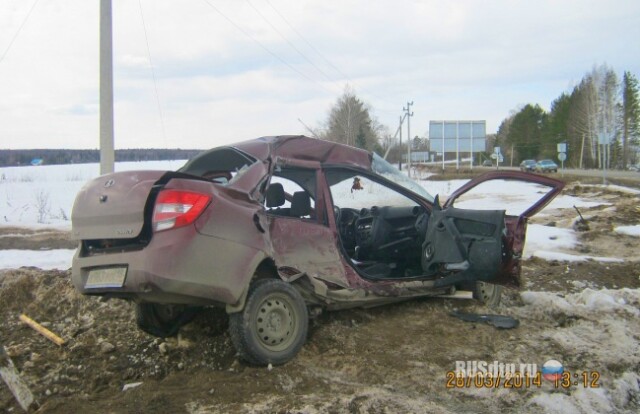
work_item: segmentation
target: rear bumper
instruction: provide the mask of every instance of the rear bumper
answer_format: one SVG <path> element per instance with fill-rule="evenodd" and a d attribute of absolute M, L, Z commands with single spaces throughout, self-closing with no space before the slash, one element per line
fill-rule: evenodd
<path fill-rule="evenodd" d="M 82 257 L 80 247 L 75 253 L 72 264 L 72 280 L 74 285 L 82 294 L 104 296 L 162 303 L 195 304 L 203 305 L 212 304 L 234 304 L 238 302 L 245 288 L 243 275 L 239 274 L 238 261 L 246 261 L 257 252 L 246 246 L 240 246 L 230 241 L 198 233 L 193 225 L 154 234 L 150 243 L 143 250 L 105 254 Z M 112 287 L 86 288 L 87 279 L 91 270 L 99 268 L 118 267 L 127 266 L 126 278 L 122 287 Z"/>

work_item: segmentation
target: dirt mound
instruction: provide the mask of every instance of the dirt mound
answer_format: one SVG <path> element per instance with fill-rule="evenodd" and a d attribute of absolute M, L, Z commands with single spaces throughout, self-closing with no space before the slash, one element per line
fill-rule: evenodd
<path fill-rule="evenodd" d="M 214 310 L 204 312 L 176 338 L 162 339 L 151 337 L 135 327 L 133 305 L 121 300 L 102 301 L 97 298 L 81 296 L 72 286 L 68 272 L 22 269 L 0 272 L 0 338 L 14 362 L 41 401 L 48 400 L 55 401 L 73 396 L 85 399 L 108 390 L 120 393 L 124 384 L 150 379 L 161 380 L 170 373 L 197 366 L 213 370 L 226 370 L 235 360 L 235 353 L 226 334 L 226 316 Z M 59 348 L 18 320 L 20 313 L 24 313 L 66 340 L 66 344 Z M 6 388 L 0 386 L 0 410 L 15 406 Z M 48 405 L 42 406 L 46 413 Z"/>
<path fill-rule="evenodd" d="M 3 227 L 0 236 L 0 249 L 4 250 L 9 249 L 38 250 L 44 246 L 48 249 L 73 249 L 77 247 L 78 242 L 71 239 L 68 231 L 52 229 L 44 229 L 38 230 L 14 227 Z"/>

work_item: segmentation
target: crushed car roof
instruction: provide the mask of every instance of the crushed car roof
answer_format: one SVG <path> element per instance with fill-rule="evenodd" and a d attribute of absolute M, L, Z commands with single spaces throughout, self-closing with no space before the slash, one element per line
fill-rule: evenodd
<path fill-rule="evenodd" d="M 364 150 L 333 142 L 300 135 L 284 135 L 282 136 L 268 136 L 233 144 L 232 146 L 260 160 L 278 157 L 284 158 L 319 162 L 323 164 L 346 164 L 356 166 L 371 171 L 372 154 Z"/>

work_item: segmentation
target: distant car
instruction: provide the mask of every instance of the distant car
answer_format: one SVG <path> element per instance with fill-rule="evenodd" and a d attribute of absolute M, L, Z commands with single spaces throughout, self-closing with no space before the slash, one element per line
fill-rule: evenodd
<path fill-rule="evenodd" d="M 538 172 L 557 172 L 558 169 L 558 165 L 553 161 L 549 159 L 545 159 L 540 161 L 536 164 L 535 169 Z"/>
<path fill-rule="evenodd" d="M 493 165 L 492 161 L 487 159 L 488 160 L 483 161 L 482 166 L 487 167 L 492 167 Z"/>
<path fill-rule="evenodd" d="M 334 309 L 374 306 L 417 297 L 453 294 L 458 287 L 473 291 L 474 297 L 487 304 L 499 303 L 502 285 L 518 286 L 527 221 L 560 192 L 564 183 L 551 178 L 514 171 L 490 172 L 475 178 L 451 194 L 444 204 L 377 154 L 327 141 L 300 136 L 264 137 L 214 149 L 196 156 L 178 171 L 125 171 L 102 176 L 87 183 L 77 195 L 72 214 L 72 237 L 80 242 L 73 261 L 72 281 L 82 294 L 135 301 L 138 327 L 156 336 L 171 336 L 202 306 L 224 307 L 229 315 L 230 337 L 242 359 L 258 365 L 283 364 L 295 356 L 306 340 L 308 328 L 308 307 Z M 546 186 L 548 192 L 519 215 L 507 215 L 504 210 L 473 210 L 453 207 L 457 198 L 476 186 L 491 180 L 514 180 Z"/>
<path fill-rule="evenodd" d="M 536 160 L 530 159 L 526 159 L 528 160 L 523 160 L 520 164 L 520 170 L 524 172 L 533 172 L 535 169 L 537 164 Z"/>

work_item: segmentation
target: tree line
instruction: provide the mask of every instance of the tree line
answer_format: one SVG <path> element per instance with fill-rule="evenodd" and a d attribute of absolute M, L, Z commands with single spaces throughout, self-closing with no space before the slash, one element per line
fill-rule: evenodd
<path fill-rule="evenodd" d="M 640 113 L 638 85 L 637 77 L 625 70 L 621 82 L 613 70 L 606 65 L 593 67 L 570 92 L 564 92 L 552 102 L 550 111 L 546 112 L 537 104 L 527 104 L 502 121 L 497 133 L 497 144 L 503 148 L 503 153 L 513 156 L 514 160 L 550 158 L 557 158 L 557 143 L 567 143 L 567 165 L 576 168 L 625 168 L 640 161 L 637 154 L 640 149 Z"/>
<path fill-rule="evenodd" d="M 504 155 L 517 163 L 525 159 L 557 158 L 557 143 L 566 143 L 568 148 L 566 165 L 577 168 L 623 168 L 639 162 L 638 155 L 640 148 L 640 112 L 638 79 L 632 74 L 625 70 L 621 82 L 615 72 L 605 64 L 594 68 L 569 92 L 564 92 L 552 102 L 550 111 L 546 112 L 539 104 L 526 104 L 503 120 L 495 136 L 495 145 L 501 147 Z M 406 144 L 401 149 L 392 139 L 389 128 L 379 123 L 372 113 L 372 108 L 356 96 L 354 90 L 348 86 L 331 108 L 324 123 L 309 132 L 315 137 L 374 151 L 381 155 L 387 154 L 390 161 L 398 159 L 406 150 Z M 428 149 L 427 139 L 413 139 L 413 148 L 423 150 Z M 488 134 L 486 139 L 493 138 L 492 134 Z"/>
<path fill-rule="evenodd" d="M 0 167 L 13 166 L 30 165 L 33 159 L 41 159 L 43 164 L 53 165 L 54 164 L 68 164 L 95 163 L 100 161 L 99 149 L 87 150 L 65 149 L 21 149 L 19 150 L 0 150 Z M 185 159 L 189 159 L 201 152 L 201 150 L 183 149 L 117 149 L 115 152 L 115 158 L 116 162 L 129 161 L 177 160 Z"/>

